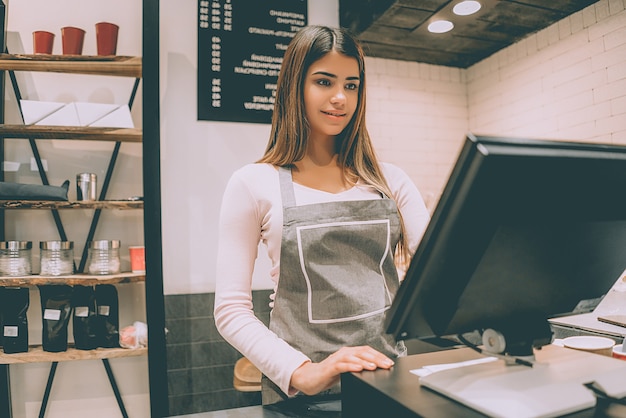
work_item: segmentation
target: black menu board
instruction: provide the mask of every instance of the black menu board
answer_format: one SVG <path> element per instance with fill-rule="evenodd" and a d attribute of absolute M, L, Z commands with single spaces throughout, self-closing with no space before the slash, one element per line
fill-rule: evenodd
<path fill-rule="evenodd" d="M 296 32 L 307 24 L 307 0 L 199 0 L 198 27 L 198 120 L 227 121 L 257 123 L 270 123 L 272 115 L 277 79 L 285 49 Z"/>

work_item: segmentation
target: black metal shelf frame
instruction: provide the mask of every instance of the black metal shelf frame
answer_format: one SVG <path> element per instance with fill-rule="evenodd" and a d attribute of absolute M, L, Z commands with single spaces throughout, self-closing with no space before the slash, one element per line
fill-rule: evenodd
<path fill-rule="evenodd" d="M 10 375 L 8 365 L 3 365 L 0 365 L 0 417 L 12 418 L 12 408 L 10 386 Z M 4 0 L 0 0 L 0 23 L 2 27 L 0 31 L 0 50 L 4 51 L 6 47 L 7 8 Z M 0 71 L 0 123 L 4 124 L 4 118 L 5 76 L 4 71 Z M 5 241 L 5 210 L 0 208 L 0 240 Z M 4 147 L 4 139 L 0 136 L 0 164 L 4 165 L 5 156 Z M 0 171 L 0 181 L 4 181 L 4 166 Z"/>
<path fill-rule="evenodd" d="M 116 141 L 114 147 L 107 169 L 104 181 L 100 193 L 99 200 L 105 200 L 109 185 L 115 166 L 121 145 L 121 141 Z M 82 251 L 78 272 L 83 272 L 88 254 L 88 243 L 93 240 L 102 209 L 95 210 L 87 237 Z M 43 166 L 42 159 L 38 149 L 35 136 L 28 139 L 38 170 L 43 185 L 49 185 L 49 181 Z M 22 121 L 24 118 L 23 111 L 21 105 L 22 96 L 14 70 L 8 71 Z M 54 209 L 50 209 L 61 240 L 68 241 L 58 210 Z M 132 90 L 128 103 L 129 108 L 132 108 L 141 78 L 136 78 Z M 5 47 L 5 53 L 9 52 Z"/>
<path fill-rule="evenodd" d="M 84 244 L 79 266 L 76 272 L 83 272 L 85 267 L 88 251 L 89 242 L 93 240 L 102 209 L 96 208 L 94 213 L 86 240 Z M 112 153 L 101 190 L 99 200 L 105 200 L 110 182 L 115 166 L 121 145 L 121 141 L 116 141 Z M 107 359 L 102 359 L 108 378 L 117 401 L 123 417 L 128 418 L 128 415 L 121 397 L 118 386 Z M 28 139 L 38 170 L 43 185 L 49 185 L 49 181 L 43 165 L 41 155 L 38 149 L 35 136 Z M 44 417 L 58 362 L 52 362 L 40 409 L 39 418 Z M 23 110 L 21 104 L 22 97 L 14 70 L 8 70 L 9 76 L 18 107 L 20 115 L 24 121 Z M 68 239 L 64 229 L 63 224 L 57 209 L 50 209 L 61 240 L 66 242 Z M 131 110 L 141 78 L 136 78 L 131 93 L 128 104 Z M 5 53 L 9 52 L 5 46 Z"/>
<path fill-rule="evenodd" d="M 169 416 L 169 407 L 167 381 L 167 359 L 165 343 L 165 314 L 163 290 L 162 241 L 160 175 L 160 75 L 159 67 L 160 55 L 159 27 L 160 23 L 160 0 L 142 0 L 142 56 L 143 62 L 142 71 L 143 89 L 142 136 L 144 196 L 144 240 L 146 248 L 146 309 L 150 347 L 148 362 L 150 389 L 150 416 L 156 418 Z M 8 365 L 0 365 L 0 417 L 12 418 L 10 382 L 10 375 Z M 0 50 L 6 51 L 7 5 L 5 0 L 0 0 Z M 121 143 L 116 141 L 100 196 L 104 201 Z M 97 209 L 85 244 L 93 238 L 101 210 Z M 5 240 L 5 209 L 0 208 L 0 240 Z M 0 70 L 0 98 L 5 98 L 5 71 Z M 35 157 L 42 182 L 47 181 L 41 158 Z M 0 162 L 4 162 L 4 138 L 0 136 Z M 133 103 L 139 83 L 137 78 L 129 102 L 130 107 Z M 0 124 L 4 124 L 4 100 L 0 100 Z M 35 139 L 29 138 L 34 155 L 38 155 Z M 62 224 L 59 219 L 57 227 L 63 240 L 64 236 Z M 0 181 L 4 181 L 4 170 L 0 169 Z M 80 270 L 84 268 L 84 250 Z M 120 394 L 115 393 L 118 404 L 121 399 Z M 123 405 L 119 404 L 123 414 L 126 417 Z M 110 371 L 104 362 L 108 377 Z"/>

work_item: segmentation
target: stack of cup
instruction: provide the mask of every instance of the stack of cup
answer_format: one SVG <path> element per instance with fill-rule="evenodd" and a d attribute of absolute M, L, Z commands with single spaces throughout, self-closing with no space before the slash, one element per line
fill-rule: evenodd
<path fill-rule="evenodd" d="M 108 22 L 99 22 L 95 24 L 96 36 L 97 55 L 102 56 L 112 56 L 116 55 L 119 27 L 118 25 Z M 66 26 L 61 28 L 62 44 L 62 55 L 82 55 L 85 35 L 85 30 L 72 26 Z M 55 35 L 48 31 L 39 30 L 33 32 L 33 50 L 34 54 L 52 54 Z"/>
<path fill-rule="evenodd" d="M 81 55 L 82 53 L 85 33 L 83 29 L 75 27 L 70 26 L 66 26 L 61 29 L 62 37 L 62 45 L 63 55 Z"/>
<path fill-rule="evenodd" d="M 96 28 L 97 54 L 100 56 L 111 56 L 116 55 L 117 39 L 118 38 L 119 26 L 108 22 L 100 22 L 96 24 Z"/>
<path fill-rule="evenodd" d="M 34 54 L 52 54 L 55 35 L 53 33 L 46 31 L 34 31 L 33 34 L 33 50 Z"/>
<path fill-rule="evenodd" d="M 146 270 L 145 265 L 145 246 L 129 246 L 129 250 L 131 269 L 132 273 L 145 273 Z"/>

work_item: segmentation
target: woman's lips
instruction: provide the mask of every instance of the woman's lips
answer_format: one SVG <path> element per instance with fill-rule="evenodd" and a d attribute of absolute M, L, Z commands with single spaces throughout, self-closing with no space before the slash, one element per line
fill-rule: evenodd
<path fill-rule="evenodd" d="M 334 117 L 343 117 L 347 114 L 339 112 L 326 111 L 322 111 L 323 114 Z"/>

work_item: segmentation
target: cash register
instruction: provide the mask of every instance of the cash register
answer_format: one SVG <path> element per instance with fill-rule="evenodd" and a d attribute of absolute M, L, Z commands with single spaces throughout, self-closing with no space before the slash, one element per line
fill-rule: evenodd
<path fill-rule="evenodd" d="M 604 297 L 626 268 L 626 147 L 561 141 L 468 135 L 430 222 L 386 318 L 387 331 L 399 340 L 435 341 L 444 338 L 468 347 L 400 358 L 392 370 L 344 374 L 342 378 L 343 416 L 347 418 L 373 410 L 399 417 L 428 416 L 509 416 L 516 417 L 559 416 L 572 413 L 593 414 L 600 401 L 619 405 L 626 393 L 626 361 L 554 346 L 550 318 L 570 314 L 583 302 Z M 414 371 L 431 363 L 451 363 L 450 369 L 419 376 Z M 495 360 L 462 366 L 464 360 L 491 358 Z"/>

